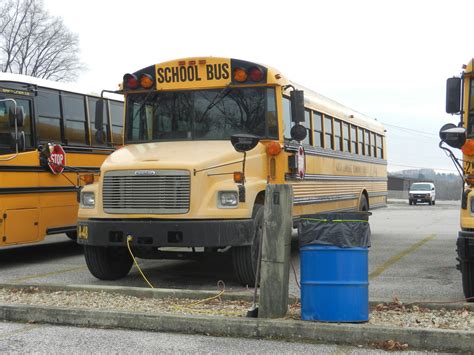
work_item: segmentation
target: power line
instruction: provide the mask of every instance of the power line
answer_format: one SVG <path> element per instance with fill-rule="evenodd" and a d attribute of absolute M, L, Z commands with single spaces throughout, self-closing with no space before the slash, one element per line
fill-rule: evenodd
<path fill-rule="evenodd" d="M 382 122 L 381 122 L 383 125 L 395 128 L 403 131 L 407 131 L 409 133 L 414 133 L 428 136 L 433 137 L 438 137 L 438 135 L 432 133 L 416 130 L 410 128 L 394 125 Z"/>

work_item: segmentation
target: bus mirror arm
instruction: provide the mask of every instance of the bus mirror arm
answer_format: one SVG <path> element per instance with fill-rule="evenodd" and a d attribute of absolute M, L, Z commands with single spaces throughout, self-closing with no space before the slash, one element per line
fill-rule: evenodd
<path fill-rule="evenodd" d="M 459 160 L 449 148 L 443 146 L 443 143 L 445 143 L 442 139 L 439 144 L 439 148 L 445 151 L 450 158 L 453 162 L 457 171 L 463 182 L 463 187 L 465 182 L 464 170 Z"/>

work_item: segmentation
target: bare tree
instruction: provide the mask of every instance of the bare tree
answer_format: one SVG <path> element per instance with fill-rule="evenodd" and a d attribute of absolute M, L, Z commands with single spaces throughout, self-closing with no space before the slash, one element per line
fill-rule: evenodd
<path fill-rule="evenodd" d="M 43 0 L 0 0 L 0 70 L 4 72 L 18 73 L 56 81 L 73 81 L 84 67 L 78 58 L 79 46 L 78 36 L 67 29 L 61 18 L 52 16 L 44 9 Z"/>

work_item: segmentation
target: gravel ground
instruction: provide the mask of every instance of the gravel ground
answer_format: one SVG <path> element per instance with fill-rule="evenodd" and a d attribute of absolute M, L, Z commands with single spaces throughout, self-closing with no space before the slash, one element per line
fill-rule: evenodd
<path fill-rule="evenodd" d="M 156 299 L 148 298 L 141 298 L 103 292 L 73 291 L 66 291 L 46 292 L 34 287 L 24 289 L 0 289 L 0 304 L 21 304 L 59 307 L 125 311 L 134 312 L 157 313 L 184 314 L 241 317 L 245 317 L 248 309 L 252 306 L 251 302 L 222 300 L 218 297 L 205 300 L 198 300 L 171 298 Z M 369 324 L 375 325 L 426 328 L 453 329 L 457 330 L 474 331 L 474 312 L 464 308 L 453 310 L 440 309 L 434 310 L 415 305 L 405 305 L 395 300 L 391 303 L 378 304 L 370 313 Z M 300 303 L 290 305 L 287 318 L 300 319 Z"/>

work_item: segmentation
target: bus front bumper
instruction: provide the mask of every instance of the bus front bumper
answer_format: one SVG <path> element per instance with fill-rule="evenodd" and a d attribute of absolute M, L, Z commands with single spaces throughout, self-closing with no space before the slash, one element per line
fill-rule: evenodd
<path fill-rule="evenodd" d="M 251 245 L 254 232 L 254 219 L 223 220 L 110 220 L 86 220 L 78 221 L 78 235 L 77 240 L 79 244 L 98 246 L 126 246 L 127 236 L 132 236 L 131 245 L 146 247 L 219 247 Z"/>

